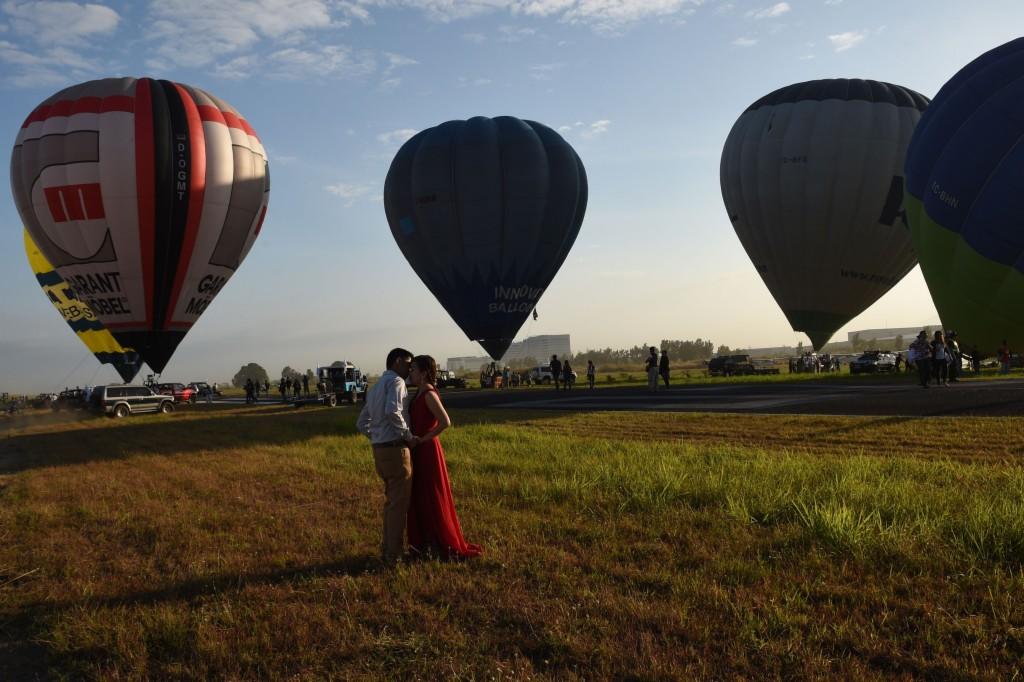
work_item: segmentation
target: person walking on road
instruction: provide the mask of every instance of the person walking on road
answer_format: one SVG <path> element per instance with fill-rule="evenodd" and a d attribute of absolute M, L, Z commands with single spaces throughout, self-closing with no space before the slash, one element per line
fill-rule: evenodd
<path fill-rule="evenodd" d="M 949 359 L 948 352 L 942 330 L 936 330 L 931 344 L 931 353 L 933 377 L 937 386 L 947 386 Z"/>
<path fill-rule="evenodd" d="M 927 332 L 922 330 L 909 348 L 909 358 L 914 364 L 918 371 L 919 382 L 922 387 L 927 388 L 931 373 L 930 359 L 931 349 L 927 339 Z"/>
<path fill-rule="evenodd" d="M 959 382 L 958 378 L 961 373 L 962 355 L 957 340 L 957 333 L 954 331 L 949 331 L 946 335 L 946 343 L 949 359 L 949 382 Z"/>
<path fill-rule="evenodd" d="M 649 347 L 649 355 L 645 363 L 645 367 L 648 379 L 648 388 L 649 392 L 656 392 L 658 388 L 659 366 L 659 360 L 656 347 Z"/>
<path fill-rule="evenodd" d="M 1009 374 L 1010 370 L 1010 360 L 1011 352 L 1006 340 L 1003 341 L 998 351 L 998 355 L 1001 367 L 1000 370 L 1000 374 Z"/>
<path fill-rule="evenodd" d="M 596 368 L 592 360 L 588 360 L 586 372 L 587 379 L 589 388 L 593 390 L 595 386 L 596 372 Z"/>
<path fill-rule="evenodd" d="M 562 370 L 562 364 L 556 355 L 552 355 L 552 357 L 549 366 L 552 376 L 552 380 L 555 386 L 555 391 L 559 390 L 559 382 Z"/>
<path fill-rule="evenodd" d="M 670 372 L 669 359 L 667 349 L 662 349 L 659 365 L 659 373 L 667 390 L 669 387 L 669 382 Z"/>
<path fill-rule="evenodd" d="M 571 390 L 574 380 L 573 371 L 571 367 L 569 359 L 567 358 L 562 365 L 563 383 L 565 390 Z"/>
<path fill-rule="evenodd" d="M 357 420 L 357 430 L 370 438 L 376 470 L 384 485 L 385 501 L 383 509 L 383 533 L 381 547 L 381 558 L 386 567 L 392 567 L 401 562 L 404 552 L 406 523 L 412 491 L 412 470 L 411 449 L 422 440 L 412 434 L 403 409 L 407 393 L 406 384 L 413 358 L 412 353 L 402 348 L 395 348 L 387 355 L 385 372 L 367 393 L 364 406 Z"/>
<path fill-rule="evenodd" d="M 309 393 L 309 379 L 308 374 L 302 376 L 302 390 L 304 396 L 308 397 Z"/>

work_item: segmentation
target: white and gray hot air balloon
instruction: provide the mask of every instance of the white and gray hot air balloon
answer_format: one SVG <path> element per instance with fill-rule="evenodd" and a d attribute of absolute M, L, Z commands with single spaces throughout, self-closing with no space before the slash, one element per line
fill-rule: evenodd
<path fill-rule="evenodd" d="M 793 84 L 771 93 L 752 104 L 736 121 L 724 145 L 720 169 L 721 190 L 728 214 L 741 243 L 795 331 L 806 332 L 816 349 L 824 345 L 839 328 L 858 315 L 896 284 L 917 262 L 903 210 L 903 161 L 914 128 L 929 100 L 911 89 L 877 81 L 850 79 L 829 79 Z"/>

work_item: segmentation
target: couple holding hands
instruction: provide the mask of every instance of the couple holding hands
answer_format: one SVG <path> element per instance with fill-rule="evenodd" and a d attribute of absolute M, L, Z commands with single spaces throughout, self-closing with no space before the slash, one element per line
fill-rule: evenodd
<path fill-rule="evenodd" d="M 432 555 L 453 560 L 481 555 L 481 546 L 467 543 L 463 537 L 453 501 L 443 450 L 437 436 L 452 424 L 435 387 L 437 368 L 435 360 L 427 355 L 414 356 L 404 348 L 395 348 L 387 355 L 387 369 L 379 380 L 367 393 L 364 407 L 357 421 L 357 429 L 371 440 L 377 473 L 385 483 L 385 494 L 382 555 L 385 565 L 393 566 L 403 560 L 406 527 L 411 555 L 415 557 Z M 404 409 L 407 377 L 418 390 L 408 409 L 408 420 Z"/>

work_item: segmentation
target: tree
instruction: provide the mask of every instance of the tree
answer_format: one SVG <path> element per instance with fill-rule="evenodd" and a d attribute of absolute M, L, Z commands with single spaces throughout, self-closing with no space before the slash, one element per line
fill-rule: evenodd
<path fill-rule="evenodd" d="M 894 344 L 896 350 L 904 350 L 906 349 L 904 336 L 901 334 L 896 337 Z"/>
<path fill-rule="evenodd" d="M 729 346 L 723 344 L 719 346 L 715 354 L 720 356 L 724 355 L 728 355 L 732 352 Z"/>
<path fill-rule="evenodd" d="M 232 379 L 232 385 L 235 387 L 243 387 L 248 379 L 252 379 L 253 382 L 266 382 L 270 380 L 265 369 L 257 363 L 249 363 L 242 366 Z"/>
<path fill-rule="evenodd" d="M 316 376 L 312 369 L 306 369 L 305 376 L 309 383 L 316 386 Z"/>
<path fill-rule="evenodd" d="M 285 366 L 281 371 L 281 377 L 284 379 L 301 380 L 302 374 L 298 371 L 294 369 L 289 366 Z"/>

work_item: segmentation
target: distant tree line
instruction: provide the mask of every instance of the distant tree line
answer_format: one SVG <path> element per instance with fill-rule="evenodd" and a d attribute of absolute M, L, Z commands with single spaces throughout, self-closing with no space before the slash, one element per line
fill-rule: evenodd
<path fill-rule="evenodd" d="M 710 358 L 715 350 L 712 341 L 699 338 L 695 340 L 670 340 L 664 339 L 658 344 L 645 343 L 626 349 L 615 349 L 609 348 L 593 350 L 577 353 L 573 358 L 574 363 L 581 363 L 585 364 L 587 360 L 591 360 L 598 364 L 606 365 L 631 364 L 640 364 L 649 356 L 649 348 L 654 345 L 660 350 L 666 350 L 671 361 L 685 361 L 706 360 Z"/>

